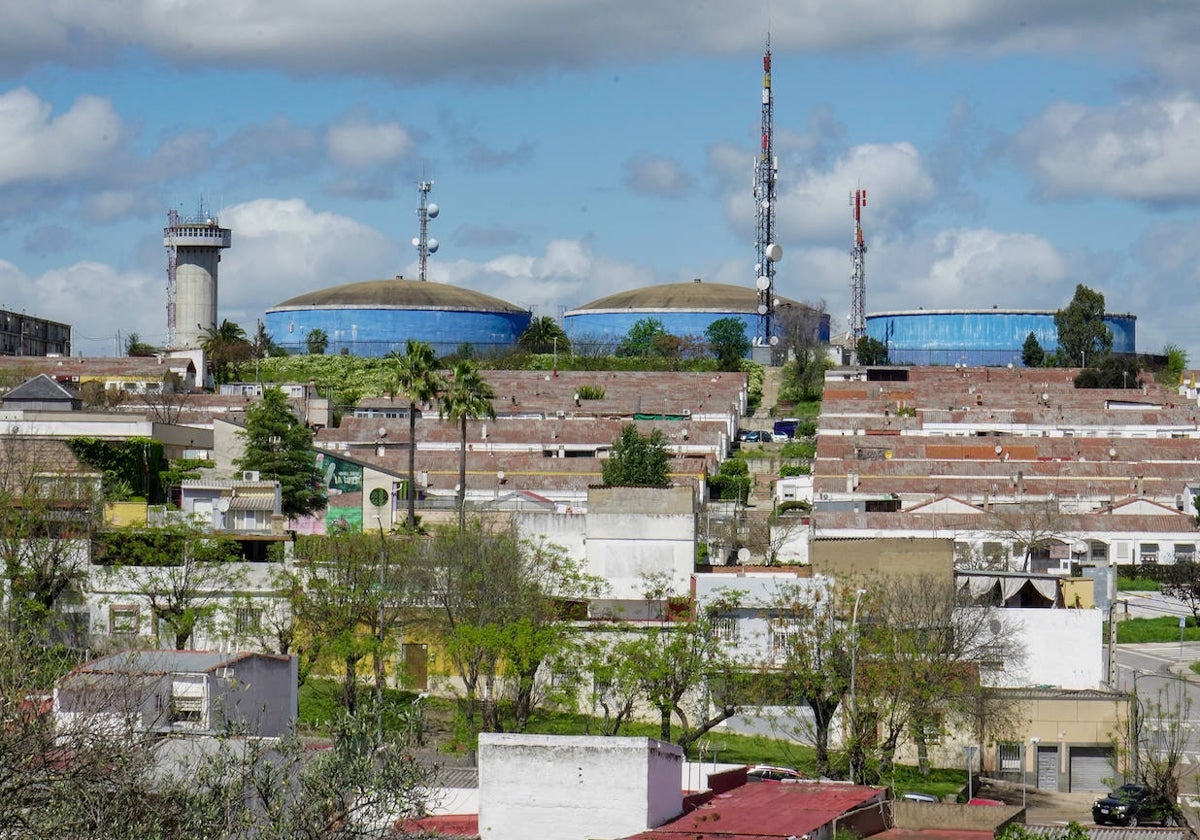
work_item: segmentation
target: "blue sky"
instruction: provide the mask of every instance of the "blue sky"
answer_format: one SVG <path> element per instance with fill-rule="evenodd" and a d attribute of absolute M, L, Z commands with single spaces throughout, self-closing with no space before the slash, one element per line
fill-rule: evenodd
<path fill-rule="evenodd" d="M 221 266 L 220 314 L 252 330 L 266 308 L 297 294 L 341 283 L 416 273 L 417 181 L 430 178 L 441 214 L 430 226 L 443 247 L 430 259 L 430 280 L 474 288 L 550 315 L 622 289 L 693 278 L 753 286 L 752 160 L 758 145 L 762 50 L 770 32 L 780 177 L 778 289 L 787 297 L 827 305 L 837 331 L 845 329 L 849 305 L 850 191 L 866 187 L 867 310 L 966 307 L 1059 308 L 1081 282 L 1105 294 L 1108 310 L 1138 315 L 1138 349 L 1151 353 L 1176 343 L 1200 364 L 1196 284 L 1200 245 L 1200 37 L 1200 4 L 1184 0 L 1140 4 L 1119 0 L 719 0 L 693 5 L 619 0 L 491 0 L 487 3 L 329 0 L 47 0 L 0 9 L 0 305 L 74 324 L 76 353 L 113 353 L 118 332 L 165 341 L 165 256 L 160 235 L 168 208 L 194 213 L 201 197 L 234 232 Z"/>

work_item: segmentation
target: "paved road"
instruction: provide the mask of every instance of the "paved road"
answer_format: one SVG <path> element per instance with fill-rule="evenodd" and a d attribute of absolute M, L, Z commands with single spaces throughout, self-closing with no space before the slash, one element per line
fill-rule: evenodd
<path fill-rule="evenodd" d="M 1168 598 L 1157 592 L 1118 592 L 1117 597 L 1117 611 L 1119 617 L 1140 618 L 1150 618 L 1161 617 L 1165 615 L 1184 616 L 1192 616 L 1191 611 L 1178 601 Z"/>
<path fill-rule="evenodd" d="M 1182 725 L 1182 764 L 1193 773 L 1200 769 L 1200 676 L 1191 672 L 1188 665 L 1200 659 L 1200 642 L 1187 642 L 1183 644 L 1163 643 L 1118 646 L 1116 654 L 1117 674 L 1116 687 L 1137 694 L 1139 713 L 1143 721 L 1142 737 L 1152 743 L 1161 742 Z"/>

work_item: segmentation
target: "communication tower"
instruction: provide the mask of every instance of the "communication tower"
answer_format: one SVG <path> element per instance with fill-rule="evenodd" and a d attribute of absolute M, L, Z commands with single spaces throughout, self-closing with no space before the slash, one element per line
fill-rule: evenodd
<path fill-rule="evenodd" d="M 205 331 L 215 329 L 217 324 L 218 268 L 221 250 L 231 246 L 231 230 L 220 226 L 217 217 L 206 212 L 202 201 L 195 216 L 182 217 L 174 210 L 168 211 L 168 225 L 164 230 L 164 242 L 168 255 L 167 320 L 169 349 L 193 349 L 199 347 Z"/>
<path fill-rule="evenodd" d="M 763 59 L 763 78 L 761 124 L 761 149 L 756 161 L 753 187 L 756 207 L 756 277 L 758 324 L 755 344 L 768 345 L 777 342 L 773 327 L 775 263 L 782 259 L 782 247 L 774 242 L 775 225 L 776 184 L 778 172 L 778 161 L 773 152 L 773 102 L 771 86 L 771 55 L 769 41 Z"/>
<path fill-rule="evenodd" d="M 436 238 L 428 238 L 428 222 L 438 216 L 440 209 L 438 205 L 427 200 L 434 181 L 420 181 L 418 188 L 420 195 L 420 204 L 417 211 L 420 226 L 418 237 L 413 238 L 412 243 L 418 250 L 419 258 L 419 280 L 427 281 L 427 263 L 429 255 L 436 253 L 440 245 Z"/>
<path fill-rule="evenodd" d="M 850 203 L 853 209 L 854 225 L 854 243 L 851 251 L 852 261 L 852 271 L 850 283 L 851 298 L 850 319 L 850 333 L 855 346 L 866 335 L 865 316 L 865 257 L 867 250 L 864 240 L 861 221 L 862 208 L 867 205 L 867 194 L 865 189 L 857 189 L 851 194 Z"/>

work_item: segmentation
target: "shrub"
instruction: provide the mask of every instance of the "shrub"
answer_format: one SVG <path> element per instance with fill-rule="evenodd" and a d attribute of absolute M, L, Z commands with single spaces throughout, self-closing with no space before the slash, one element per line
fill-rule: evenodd
<path fill-rule="evenodd" d="M 602 387 L 593 385 L 582 385 L 577 389 L 577 393 L 580 400 L 599 400 L 604 398 L 606 390 Z"/>

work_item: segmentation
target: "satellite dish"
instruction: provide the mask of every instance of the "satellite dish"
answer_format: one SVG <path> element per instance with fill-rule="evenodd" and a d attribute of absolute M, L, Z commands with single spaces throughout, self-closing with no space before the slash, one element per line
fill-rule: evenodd
<path fill-rule="evenodd" d="M 427 214 L 429 218 L 436 218 L 440 211 L 440 207 L 435 203 L 430 203 L 427 208 Z"/>
<path fill-rule="evenodd" d="M 760 291 L 765 291 L 770 288 L 771 281 L 767 275 L 760 275 L 756 280 L 756 288 Z"/>
<path fill-rule="evenodd" d="M 738 549 L 737 556 L 739 563 L 745 564 L 749 561 L 751 554 L 748 548 L 743 547 Z"/>
<path fill-rule="evenodd" d="M 769 210 L 770 206 L 769 200 L 763 200 L 760 205 L 762 210 L 765 211 Z"/>
<path fill-rule="evenodd" d="M 769 344 L 773 347 L 779 344 L 779 336 L 771 336 L 769 340 Z"/>
<path fill-rule="evenodd" d="M 768 310 L 767 304 L 759 304 L 757 308 L 758 315 L 765 315 Z"/>
<path fill-rule="evenodd" d="M 440 244 L 436 238 L 429 239 L 427 248 L 429 253 L 436 253 L 440 245 Z"/>
<path fill-rule="evenodd" d="M 419 248 L 421 242 L 419 238 L 418 237 L 414 237 L 411 241 L 412 245 Z"/>
<path fill-rule="evenodd" d="M 766 246 L 765 252 L 766 258 L 772 262 L 777 262 L 781 260 L 783 255 L 783 251 L 782 246 L 777 243 L 772 243 Z"/>
<path fill-rule="evenodd" d="M 229 497 L 222 497 L 217 500 L 217 508 L 219 512 L 224 513 L 228 511 L 230 507 L 231 501 Z"/>

